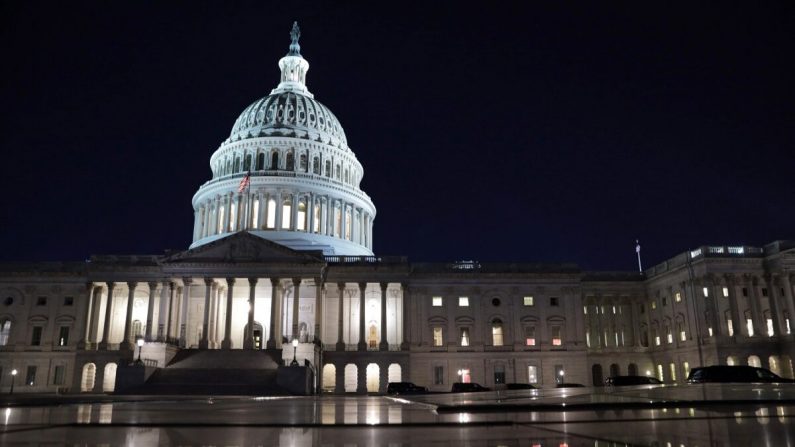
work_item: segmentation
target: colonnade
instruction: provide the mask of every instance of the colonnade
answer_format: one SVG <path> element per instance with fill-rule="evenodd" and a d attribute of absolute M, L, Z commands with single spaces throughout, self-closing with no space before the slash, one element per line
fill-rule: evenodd
<path fill-rule="evenodd" d="M 194 241 L 213 235 L 249 229 L 256 230 L 299 231 L 339 238 L 372 248 L 372 216 L 363 208 L 353 203 L 327 195 L 277 190 L 259 190 L 247 193 L 231 192 L 205 201 L 195 210 Z"/>

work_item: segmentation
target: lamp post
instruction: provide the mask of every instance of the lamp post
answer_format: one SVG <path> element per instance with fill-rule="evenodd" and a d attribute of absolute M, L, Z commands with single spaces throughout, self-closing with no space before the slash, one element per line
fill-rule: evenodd
<path fill-rule="evenodd" d="M 561 369 L 558 374 L 559 374 L 559 383 L 564 383 L 565 381 L 564 382 L 565 371 Z"/>
<path fill-rule="evenodd" d="M 14 387 L 15 383 L 15 378 L 18 372 L 17 369 L 13 369 L 11 372 L 12 377 L 12 381 L 10 390 L 9 394 L 13 394 Z"/>
<path fill-rule="evenodd" d="M 139 365 L 143 363 L 141 359 L 141 354 L 142 348 L 144 344 L 144 339 L 140 336 L 136 341 L 136 343 L 138 347 L 138 359 L 134 362 Z"/>
<path fill-rule="evenodd" d="M 298 339 L 294 338 L 292 341 L 292 345 L 294 349 L 294 357 L 290 365 L 293 366 L 298 366 L 297 358 L 296 354 L 297 354 Z"/>

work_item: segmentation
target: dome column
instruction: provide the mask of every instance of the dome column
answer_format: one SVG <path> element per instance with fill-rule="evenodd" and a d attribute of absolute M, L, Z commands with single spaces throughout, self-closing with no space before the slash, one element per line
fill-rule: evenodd
<path fill-rule="evenodd" d="M 283 203 L 284 201 L 281 190 L 277 190 L 276 195 L 275 193 L 276 198 L 275 203 L 275 221 L 274 230 L 282 230 L 282 221 Z"/>

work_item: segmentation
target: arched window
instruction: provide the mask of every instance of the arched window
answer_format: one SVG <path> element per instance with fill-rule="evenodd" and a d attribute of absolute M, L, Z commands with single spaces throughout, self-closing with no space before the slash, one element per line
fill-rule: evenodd
<path fill-rule="evenodd" d="M 351 209 L 346 206 L 346 212 L 345 210 L 346 215 L 345 236 L 344 238 L 347 240 L 351 240 L 352 232 L 352 225 L 353 221 L 352 216 L 352 209 Z"/>
<path fill-rule="evenodd" d="M 0 321 L 0 346 L 5 346 L 8 344 L 10 336 L 12 323 L 9 319 L 4 321 Z"/>
<path fill-rule="evenodd" d="M 286 156 L 286 165 L 285 169 L 289 171 L 293 171 L 295 169 L 294 156 L 292 152 L 288 152 Z"/>
<path fill-rule="evenodd" d="M 251 165 L 252 157 L 249 153 L 247 156 L 246 154 L 244 165 L 244 171 L 250 171 L 251 169 Z"/>
<path fill-rule="evenodd" d="M 326 177 L 330 177 L 332 176 L 331 167 L 331 162 L 327 160 L 325 164 L 325 175 Z"/>
<path fill-rule="evenodd" d="M 301 154 L 299 160 L 299 170 L 302 172 L 306 172 L 308 164 L 307 163 L 307 158 L 306 154 Z"/>
<path fill-rule="evenodd" d="M 271 156 L 271 162 L 270 169 L 273 170 L 277 170 L 279 167 L 279 157 L 278 152 L 274 151 Z"/>
<path fill-rule="evenodd" d="M 380 375 L 380 367 L 374 363 L 369 363 L 366 368 L 366 382 L 367 392 L 375 393 L 379 391 Z"/>
<path fill-rule="evenodd" d="M 349 183 L 349 170 L 346 168 L 344 172 L 344 181 L 345 183 Z"/>
<path fill-rule="evenodd" d="M 80 392 L 89 392 L 93 391 L 95 384 L 96 371 L 96 367 L 94 363 L 86 363 L 82 369 L 81 381 L 81 385 Z"/>
<path fill-rule="evenodd" d="M 282 207 L 282 216 L 281 229 L 290 229 L 291 225 L 292 215 L 292 198 L 288 196 L 288 197 L 283 200 Z"/>
<path fill-rule="evenodd" d="M 103 392 L 112 392 L 115 390 L 115 386 L 117 367 L 117 363 L 107 363 L 104 369 Z"/>
<path fill-rule="evenodd" d="M 350 363 L 345 366 L 344 371 L 344 391 L 347 393 L 352 392 L 356 392 L 357 388 L 358 378 L 358 367 L 354 364 Z"/>
<path fill-rule="evenodd" d="M 236 173 L 240 171 L 240 158 L 239 156 L 235 158 L 234 167 L 234 172 Z"/>
<path fill-rule="evenodd" d="M 329 364 L 324 365 L 322 372 L 322 392 L 334 392 L 336 385 L 336 366 L 333 364 L 327 363 Z"/>
<path fill-rule="evenodd" d="M 504 342 L 503 331 L 503 322 L 499 319 L 494 319 L 491 326 L 492 336 L 492 346 L 503 346 Z"/>
<path fill-rule="evenodd" d="M 143 334 L 142 328 L 143 326 L 141 320 L 135 320 L 133 321 L 132 326 L 132 332 L 134 337 L 139 337 Z"/>
<path fill-rule="evenodd" d="M 276 220 L 275 218 L 276 214 L 275 210 L 276 206 L 276 201 L 271 197 L 267 202 L 266 229 L 275 229 L 276 224 Z"/>
<path fill-rule="evenodd" d="M 259 170 L 264 170 L 265 164 L 265 154 L 263 153 L 259 153 L 257 157 L 257 164 L 256 169 Z"/>
<path fill-rule="evenodd" d="M 223 175 L 227 175 L 231 173 L 232 167 L 232 163 L 231 159 L 228 159 L 226 165 Z"/>
<path fill-rule="evenodd" d="M 313 170 L 312 172 L 317 175 L 320 175 L 320 163 L 318 157 L 314 157 L 313 162 Z"/>
<path fill-rule="evenodd" d="M 342 179 L 341 178 L 341 170 L 340 165 L 336 165 L 335 168 L 335 178 L 338 180 Z"/>

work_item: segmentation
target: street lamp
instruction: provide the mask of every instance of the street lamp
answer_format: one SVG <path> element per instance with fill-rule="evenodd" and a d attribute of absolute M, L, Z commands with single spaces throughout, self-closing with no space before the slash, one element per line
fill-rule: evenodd
<path fill-rule="evenodd" d="M 15 378 L 18 372 L 17 369 L 13 369 L 11 372 L 12 378 L 11 388 L 9 394 L 13 394 L 14 387 L 15 383 Z"/>
<path fill-rule="evenodd" d="M 558 379 L 558 383 L 565 383 L 564 377 L 565 375 L 565 371 L 561 369 L 558 373 L 559 377 Z"/>
<path fill-rule="evenodd" d="M 138 347 L 138 358 L 135 363 L 138 364 L 142 364 L 141 355 L 142 348 L 144 344 L 144 339 L 140 337 L 136 340 L 136 343 Z"/>
<path fill-rule="evenodd" d="M 293 366 L 298 366 L 297 357 L 296 358 L 297 348 L 299 342 L 297 338 L 292 339 L 292 345 L 294 349 L 294 357 L 290 365 Z"/>

